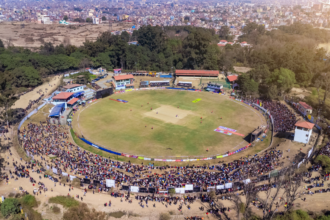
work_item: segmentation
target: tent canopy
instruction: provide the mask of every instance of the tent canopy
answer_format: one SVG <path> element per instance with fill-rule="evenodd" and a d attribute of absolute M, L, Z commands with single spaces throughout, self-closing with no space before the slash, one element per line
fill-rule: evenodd
<path fill-rule="evenodd" d="M 56 105 L 52 110 L 49 116 L 50 117 L 60 116 L 60 114 L 63 108 L 65 108 L 65 103 L 61 103 L 61 104 Z"/>
<path fill-rule="evenodd" d="M 84 91 L 81 91 L 74 94 L 74 96 L 75 98 L 80 96 L 80 95 L 84 94 Z"/>

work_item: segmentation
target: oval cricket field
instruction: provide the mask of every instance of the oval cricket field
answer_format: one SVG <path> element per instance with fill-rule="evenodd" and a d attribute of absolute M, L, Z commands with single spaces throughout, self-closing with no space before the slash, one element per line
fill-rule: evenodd
<path fill-rule="evenodd" d="M 73 118 L 73 130 L 95 144 L 117 152 L 148 157 L 172 157 L 213 156 L 236 150 L 248 144 L 247 136 L 259 126 L 267 124 L 264 118 L 258 111 L 243 103 L 233 100 L 226 96 L 212 93 L 168 90 L 153 90 L 149 91 L 135 91 L 117 94 L 101 99 L 77 112 Z"/>

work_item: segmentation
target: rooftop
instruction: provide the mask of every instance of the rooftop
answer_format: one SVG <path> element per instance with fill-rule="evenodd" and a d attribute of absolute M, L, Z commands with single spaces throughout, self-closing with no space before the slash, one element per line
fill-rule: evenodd
<path fill-rule="evenodd" d="M 198 76 L 196 75 L 203 76 L 217 76 L 219 75 L 219 71 L 217 70 L 177 70 L 175 71 L 176 75 L 191 75 Z"/>
<path fill-rule="evenodd" d="M 311 109 L 313 108 L 306 103 L 304 102 L 299 102 L 300 105 L 306 109 Z"/>
<path fill-rule="evenodd" d="M 132 74 L 128 74 L 130 75 L 120 75 L 114 76 L 114 78 L 117 82 L 118 80 L 133 79 L 134 78 Z"/>
<path fill-rule="evenodd" d="M 314 127 L 314 124 L 306 121 L 298 121 L 295 125 L 295 126 L 304 128 L 311 129 Z"/>
<path fill-rule="evenodd" d="M 62 92 L 57 95 L 53 97 L 53 101 L 55 99 L 67 99 L 75 93 L 67 92 Z"/>
<path fill-rule="evenodd" d="M 67 104 L 72 105 L 78 101 L 80 99 L 78 98 L 74 98 L 70 100 Z"/>
<path fill-rule="evenodd" d="M 63 88 L 68 89 L 75 88 L 76 87 L 83 86 L 80 84 L 72 84 L 64 86 L 63 87 Z"/>
<path fill-rule="evenodd" d="M 227 76 L 227 79 L 231 82 L 235 81 L 239 78 L 238 77 L 237 75 L 231 75 Z"/>

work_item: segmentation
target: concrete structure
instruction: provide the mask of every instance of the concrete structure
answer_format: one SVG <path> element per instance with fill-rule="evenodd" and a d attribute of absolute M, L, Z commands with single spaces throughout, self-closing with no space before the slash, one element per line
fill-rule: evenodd
<path fill-rule="evenodd" d="M 74 99 L 74 93 L 70 92 L 62 92 L 56 95 L 52 98 L 52 104 L 55 105 L 61 104 L 63 103 L 65 104 L 65 108 L 67 108 L 67 102 L 69 102 L 73 97 Z"/>
<path fill-rule="evenodd" d="M 116 74 L 120 74 L 121 73 L 121 69 L 114 69 L 114 73 Z"/>
<path fill-rule="evenodd" d="M 65 92 L 69 92 L 76 93 L 84 90 L 84 86 L 80 84 L 68 84 L 70 85 L 63 86 Z"/>
<path fill-rule="evenodd" d="M 312 107 L 307 104 L 308 103 L 303 102 L 299 102 L 297 106 L 297 107 L 302 114 L 304 115 L 308 115 L 312 114 Z"/>
<path fill-rule="evenodd" d="M 134 78 L 132 74 L 128 74 L 130 75 L 118 75 L 113 77 L 115 81 L 116 86 L 116 90 L 119 90 L 128 88 L 133 86 L 133 80 Z"/>
<path fill-rule="evenodd" d="M 296 126 L 295 131 L 294 137 L 294 141 L 301 143 L 307 144 L 309 141 L 312 134 L 312 130 L 314 126 L 314 124 L 309 122 L 303 121 L 299 121 L 294 125 Z"/>
<path fill-rule="evenodd" d="M 175 72 L 176 76 L 187 76 L 204 77 L 218 77 L 219 75 L 219 71 L 217 70 L 176 70 Z"/>
<path fill-rule="evenodd" d="M 93 24 L 100 24 L 99 19 L 98 17 L 93 17 Z"/>
<path fill-rule="evenodd" d="M 231 83 L 235 83 L 236 80 L 237 82 L 238 76 L 236 75 L 230 75 L 228 76 L 227 77 L 228 81 Z"/>

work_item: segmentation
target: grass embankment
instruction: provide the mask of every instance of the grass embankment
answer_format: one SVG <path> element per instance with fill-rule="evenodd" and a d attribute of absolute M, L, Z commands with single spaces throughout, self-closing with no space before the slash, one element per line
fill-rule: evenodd
<path fill-rule="evenodd" d="M 49 203 L 53 203 L 62 205 L 64 207 L 69 208 L 77 206 L 79 206 L 79 202 L 73 198 L 68 196 L 55 196 L 57 197 L 53 197 L 49 199 Z"/>

